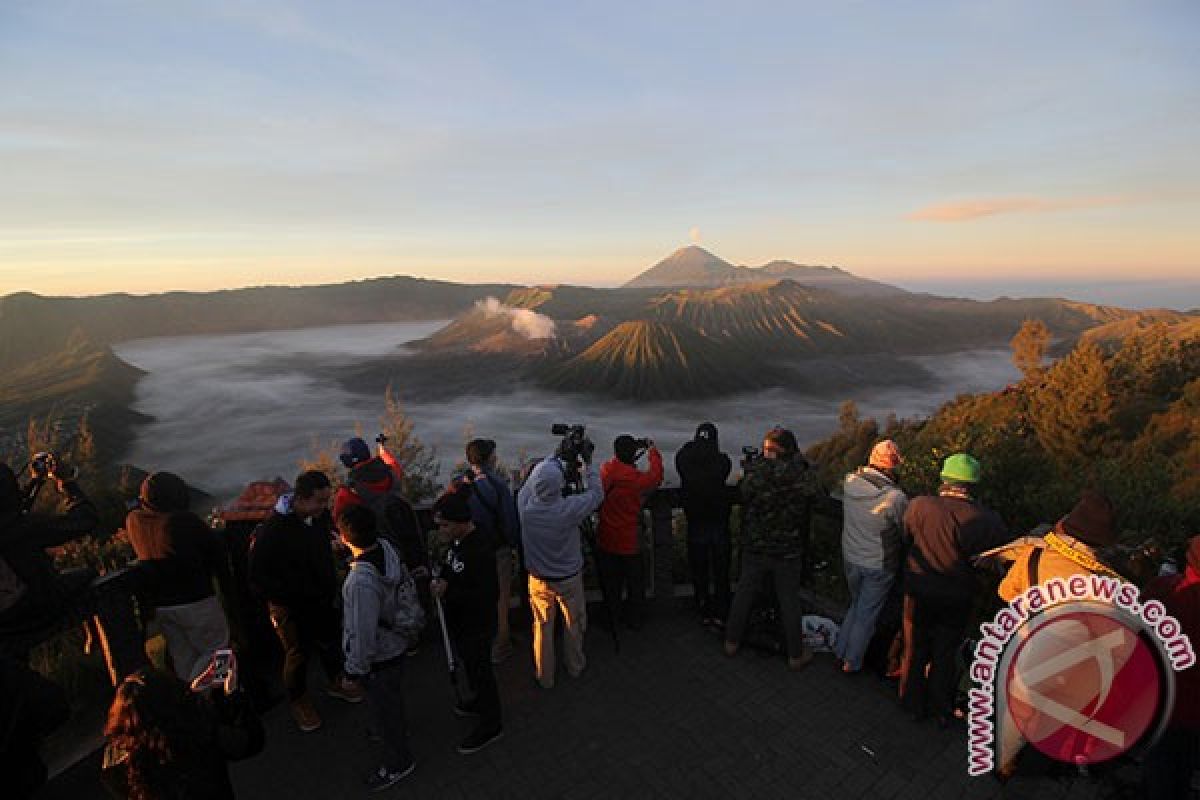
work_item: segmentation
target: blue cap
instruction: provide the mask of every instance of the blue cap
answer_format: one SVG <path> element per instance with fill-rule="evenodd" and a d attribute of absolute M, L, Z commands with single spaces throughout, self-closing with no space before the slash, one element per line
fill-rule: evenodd
<path fill-rule="evenodd" d="M 369 447 L 361 438 L 355 437 L 348 440 L 342 445 L 339 457 L 342 464 L 347 468 L 351 468 L 371 458 Z"/>

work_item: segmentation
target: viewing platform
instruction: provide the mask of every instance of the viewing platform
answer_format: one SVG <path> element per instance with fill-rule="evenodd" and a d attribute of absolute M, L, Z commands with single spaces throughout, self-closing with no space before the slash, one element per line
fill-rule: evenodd
<path fill-rule="evenodd" d="M 587 635 L 588 668 L 579 679 L 568 678 L 561 666 L 555 689 L 543 690 L 534 683 L 529 628 L 515 625 L 516 653 L 497 668 L 505 717 L 504 738 L 480 752 L 465 757 L 454 750 L 472 723 L 453 715 L 453 695 L 440 642 L 429 642 L 405 664 L 407 716 L 417 771 L 379 797 L 456 799 L 497 798 L 566 798 L 718 797 L 942 800 L 946 798 L 1091 798 L 1103 796 L 1093 779 L 1015 779 L 1004 788 L 992 777 L 967 777 L 965 726 L 941 730 L 930 721 L 915 723 L 897 707 L 893 686 L 869 675 L 845 677 L 833 668 L 831 655 L 818 655 L 804 671 L 788 672 L 783 656 L 769 657 L 747 648 L 731 659 L 723 654 L 719 635 L 701 626 L 683 599 L 655 602 L 652 615 L 641 632 L 622 630 L 620 653 L 615 652 L 609 633 L 593 624 Z M 366 798 L 361 779 L 377 764 L 376 746 L 368 741 L 366 705 L 352 706 L 316 691 L 315 701 L 325 725 L 312 734 L 298 732 L 283 702 L 264 715 L 268 744 L 261 755 L 231 766 L 238 798 Z M 98 784 L 98 757 L 92 757 L 56 778 L 39 797 L 57 800 L 85 800 L 106 796 Z"/>

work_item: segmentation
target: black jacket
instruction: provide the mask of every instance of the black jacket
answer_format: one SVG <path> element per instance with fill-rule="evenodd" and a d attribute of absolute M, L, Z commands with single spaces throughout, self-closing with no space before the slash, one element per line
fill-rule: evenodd
<path fill-rule="evenodd" d="M 714 444 L 702 441 L 693 440 L 686 443 L 676 455 L 675 460 L 676 469 L 681 479 L 681 492 L 683 508 L 688 519 L 718 519 L 727 520 L 730 508 L 729 491 L 725 485 L 732 467 L 731 459 Z"/>
<path fill-rule="evenodd" d="M 19 602 L 21 608 L 57 602 L 57 574 L 46 548 L 59 546 L 93 531 L 100 520 L 95 507 L 75 482 L 66 482 L 64 488 L 66 497 L 63 513 L 53 516 L 7 512 L 0 516 L 0 556 L 27 588 L 24 596 Z"/>
<path fill-rule="evenodd" d="M 448 548 L 440 576 L 448 585 L 444 600 L 447 623 L 456 635 L 494 632 L 497 622 L 497 608 L 498 586 L 494 540 L 477 530 L 462 539 L 454 542 Z"/>
<path fill-rule="evenodd" d="M 217 535 L 196 515 L 188 511 L 163 512 L 140 509 L 130 512 L 126 518 L 125 529 L 137 557 L 146 566 L 150 579 L 150 595 L 157 606 L 175 606 L 198 601 L 214 595 L 212 579 L 217 578 L 227 587 L 229 569 L 225 554 Z"/>
<path fill-rule="evenodd" d="M 999 515 L 973 500 L 960 497 L 940 495 L 916 497 L 910 502 L 904 517 L 904 537 L 910 546 L 905 568 L 905 591 L 910 594 L 968 601 L 975 594 L 975 581 L 971 568 L 970 557 L 1006 543 L 1010 537 Z"/>
<path fill-rule="evenodd" d="M 332 549 L 331 516 L 327 511 L 308 524 L 294 512 L 282 513 L 276 510 L 255 531 L 249 559 L 249 575 L 251 583 L 268 602 L 287 607 L 315 604 L 327 605 L 332 603 L 338 589 Z"/>

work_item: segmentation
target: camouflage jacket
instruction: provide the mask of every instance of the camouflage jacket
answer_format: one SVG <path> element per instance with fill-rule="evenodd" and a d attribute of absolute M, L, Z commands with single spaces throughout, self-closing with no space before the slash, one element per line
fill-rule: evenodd
<path fill-rule="evenodd" d="M 807 541 L 812 507 L 821 493 L 816 473 L 801 456 L 791 461 L 764 459 L 749 466 L 740 484 L 740 489 L 745 511 L 742 534 L 743 547 L 757 552 L 778 555 L 800 555 Z"/>

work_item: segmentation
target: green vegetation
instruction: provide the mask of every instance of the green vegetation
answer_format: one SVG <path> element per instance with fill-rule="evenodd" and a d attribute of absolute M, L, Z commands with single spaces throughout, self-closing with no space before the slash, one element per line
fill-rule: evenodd
<path fill-rule="evenodd" d="M 1000 392 L 959 396 L 925 420 L 887 420 L 881 427 L 876 420 L 861 418 L 852 404 L 844 405 L 838 430 L 828 439 L 810 448 L 808 456 L 820 464 L 825 485 L 836 486 L 845 472 L 865 462 L 870 446 L 880 438 L 891 437 L 907 458 L 900 471 L 901 482 L 911 494 L 936 490 L 941 459 L 957 451 L 969 451 L 984 463 L 981 499 L 1000 512 L 1015 533 L 1045 522 L 1054 522 L 1070 509 L 1084 486 L 1096 486 L 1111 496 L 1117 507 L 1122 540 L 1130 545 L 1151 537 L 1172 550 L 1200 531 L 1200 338 L 1179 338 L 1156 326 L 1136 333 L 1108 350 L 1084 341 L 1056 363 L 1041 369 L 1030 356 L 1029 343 L 1043 340 L 1036 323 L 1029 323 L 1014 340 L 1014 356 L 1027 367 L 1023 381 Z"/>

